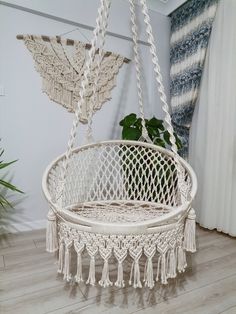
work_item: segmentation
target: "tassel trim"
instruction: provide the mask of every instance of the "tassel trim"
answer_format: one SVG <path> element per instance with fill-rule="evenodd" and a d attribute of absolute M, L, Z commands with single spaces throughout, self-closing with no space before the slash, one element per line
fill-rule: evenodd
<path fill-rule="evenodd" d="M 189 212 L 185 222 L 184 237 L 183 247 L 186 251 L 194 253 L 195 251 L 196 253 L 196 240 L 195 235 L 196 231 L 196 216 L 195 212 L 193 208 L 191 208 Z"/>
<path fill-rule="evenodd" d="M 68 283 L 71 280 L 72 276 L 70 272 L 71 255 L 71 250 L 72 242 L 71 242 L 65 245 L 65 252 L 64 267 L 63 271 L 64 275 L 64 281 L 65 279 Z"/>
<path fill-rule="evenodd" d="M 52 209 L 50 209 L 47 216 L 47 220 L 46 235 L 46 251 L 52 253 L 57 251 L 58 249 L 58 241 L 57 222 L 57 218 L 55 214 Z"/>

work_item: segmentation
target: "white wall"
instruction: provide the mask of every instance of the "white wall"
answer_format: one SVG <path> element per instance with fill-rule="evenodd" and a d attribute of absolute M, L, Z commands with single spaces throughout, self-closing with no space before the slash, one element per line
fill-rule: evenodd
<path fill-rule="evenodd" d="M 34 69 L 32 58 L 22 41 L 16 41 L 16 35 L 25 33 L 38 34 L 59 35 L 73 29 L 72 26 L 15 9 L 0 5 L 0 83 L 5 89 L 5 96 L 0 96 L 0 135 L 1 141 L 0 146 L 5 147 L 5 160 L 20 159 L 12 168 L 13 182 L 26 192 L 24 196 L 14 195 L 13 199 L 16 200 L 15 210 L 7 213 L 6 218 L 0 223 L 8 225 L 8 229 L 27 230 L 31 228 L 39 228 L 45 226 L 45 219 L 48 208 L 41 191 L 41 179 L 44 169 L 52 159 L 65 151 L 72 119 L 72 115 L 66 112 L 64 108 L 50 101 L 46 95 L 41 92 L 41 79 Z M 117 86 L 113 91 L 111 100 L 95 115 L 94 130 L 96 140 L 120 137 L 120 129 L 118 123 L 122 116 L 133 111 L 137 111 L 137 100 L 134 74 L 132 65 L 125 65 L 122 69 L 117 81 Z M 71 0 L 68 8 L 68 1 L 62 0 L 22 1 L 11 1 L 11 2 L 92 26 L 94 25 L 98 3 L 98 0 Z M 169 87 L 169 33 L 170 29 L 169 18 L 152 11 L 151 15 L 153 28 L 159 44 L 159 56 L 164 78 L 165 86 Z M 142 46 L 142 55 L 145 71 L 146 99 L 146 109 L 147 115 L 153 114 L 160 116 L 160 102 L 154 84 L 148 47 Z M 123 0 L 115 0 L 111 10 L 109 30 L 123 35 L 130 36 L 129 25 L 129 14 L 128 3 Z M 131 58 L 132 46 L 130 42 L 116 38 L 108 37 L 106 45 L 106 49 L 117 52 Z M 85 41 L 81 34 L 77 31 L 66 35 L 68 37 Z M 90 31 L 81 30 L 90 39 L 92 34 Z M 83 130 L 79 134 L 79 143 L 81 143 Z"/>

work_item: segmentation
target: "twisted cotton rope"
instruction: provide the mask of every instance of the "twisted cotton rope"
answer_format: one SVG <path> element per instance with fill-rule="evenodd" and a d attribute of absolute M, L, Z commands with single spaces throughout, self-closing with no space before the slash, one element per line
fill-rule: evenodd
<path fill-rule="evenodd" d="M 132 31 L 133 47 L 135 64 L 136 74 L 136 79 L 138 95 L 139 107 L 141 117 L 142 131 L 142 137 L 148 142 L 152 142 L 148 135 L 147 129 L 146 128 L 144 115 L 143 100 L 143 94 L 141 80 L 141 74 L 140 57 L 140 53 L 138 47 L 138 29 L 137 25 L 135 9 L 134 2 L 133 0 L 129 0 L 130 5 L 131 21 L 132 25 L 131 29 Z"/>
<path fill-rule="evenodd" d="M 89 107 L 88 120 L 87 129 L 87 133 L 86 137 L 88 142 L 92 139 L 92 126 L 93 108 L 95 104 L 97 97 L 98 84 L 102 59 L 104 54 L 103 50 L 101 47 L 104 47 L 105 41 L 105 33 L 107 29 L 108 23 L 108 19 L 109 11 L 111 3 L 109 0 L 107 4 L 105 1 L 104 6 L 105 8 L 103 12 L 103 19 L 102 17 L 103 23 L 104 24 L 100 25 L 101 29 L 100 43 L 100 48 L 98 52 L 98 54 L 95 71 L 95 75 L 93 91 L 92 99 L 93 99 Z"/>
<path fill-rule="evenodd" d="M 154 66 L 155 79 L 156 79 L 158 90 L 160 94 L 160 99 L 162 103 L 162 109 L 166 115 L 164 119 L 166 123 L 168 131 L 170 135 L 171 149 L 174 154 L 174 158 L 176 166 L 178 181 L 178 186 L 180 194 L 181 200 L 183 202 L 185 197 L 184 194 L 185 189 L 185 185 L 184 176 L 182 168 L 180 164 L 177 146 L 173 128 L 169 111 L 169 107 L 167 103 L 167 99 L 164 87 L 160 68 L 159 61 L 152 28 L 150 21 L 150 17 L 148 11 L 147 4 L 146 0 L 140 0 L 141 5 L 144 18 L 144 22 L 146 26 L 146 32 L 148 36 L 148 42 L 150 45 L 150 51 L 152 58 L 152 62 Z"/>

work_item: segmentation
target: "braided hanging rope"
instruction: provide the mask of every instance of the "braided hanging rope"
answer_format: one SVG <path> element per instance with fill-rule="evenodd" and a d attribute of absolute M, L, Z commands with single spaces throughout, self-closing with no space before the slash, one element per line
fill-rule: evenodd
<path fill-rule="evenodd" d="M 108 14 L 110 6 L 110 0 L 100 0 L 100 6 L 98 10 L 98 15 L 96 19 L 96 26 L 93 32 L 93 38 L 91 42 L 91 48 L 88 54 L 88 58 L 86 62 L 84 75 L 84 79 L 81 84 L 82 86 L 80 93 L 80 97 L 81 101 L 79 102 L 77 107 L 75 111 L 75 114 L 71 130 L 64 161 L 63 160 L 63 165 L 61 175 L 60 185 L 58 191 L 57 201 L 62 205 L 63 193 L 64 191 L 66 175 L 69 163 L 69 159 L 70 159 L 75 142 L 79 122 L 79 118 L 81 111 L 82 106 L 84 105 L 85 99 L 86 90 L 89 83 L 89 75 L 94 61 L 99 39 L 99 35 L 101 36 L 101 40 L 104 45 L 103 36 L 104 38 L 107 26 L 107 22 L 104 18 L 104 15 L 108 20 Z M 103 47 L 101 45 L 100 49 L 101 51 Z"/>
<path fill-rule="evenodd" d="M 97 100 L 98 85 L 100 73 L 101 65 L 102 60 L 104 56 L 104 51 L 100 48 L 104 46 L 105 42 L 105 33 L 107 29 L 108 25 L 108 21 L 109 11 L 111 5 L 111 1 L 109 1 L 104 3 L 104 11 L 102 12 L 103 16 L 103 19 L 102 17 L 103 23 L 99 25 L 101 29 L 100 42 L 100 47 L 98 54 L 97 58 L 94 60 L 98 60 L 96 62 L 95 75 L 92 98 L 93 100 L 89 107 L 88 117 L 87 132 L 86 136 L 87 140 L 89 143 L 92 139 L 92 125 L 93 109 L 95 105 L 95 101 Z"/>
<path fill-rule="evenodd" d="M 160 93 L 160 97 L 162 104 L 162 110 L 163 110 L 165 114 L 165 118 L 164 119 L 166 123 L 168 132 L 169 132 L 170 136 L 171 148 L 175 155 L 178 155 L 176 141 L 173 128 L 171 121 L 171 117 L 169 111 L 169 107 L 167 103 L 167 99 L 163 83 L 162 75 L 161 75 L 158 56 L 154 38 L 153 33 L 152 27 L 150 21 L 150 17 L 148 11 L 147 4 L 146 0 L 140 0 L 144 17 L 144 21 L 146 26 L 146 30 L 148 37 L 148 42 L 150 45 L 150 51 L 152 58 L 152 62 L 154 66 L 154 71 L 159 93 Z"/>
<path fill-rule="evenodd" d="M 184 202 L 185 198 L 190 196 L 183 195 L 187 193 L 186 192 L 186 183 L 185 183 L 183 170 L 180 163 L 176 141 L 169 111 L 169 108 L 165 91 L 158 58 L 157 51 L 153 34 L 153 32 L 148 11 L 147 4 L 146 0 L 140 0 L 143 16 L 144 14 L 144 22 L 146 26 L 146 31 L 148 38 L 148 42 L 150 45 L 150 51 L 152 58 L 152 62 L 154 66 L 154 71 L 161 102 L 162 104 L 162 109 L 165 114 L 164 120 L 167 126 L 167 130 L 170 135 L 171 149 L 174 154 L 174 158 L 176 166 L 178 180 L 178 184 L 180 196 L 181 200 Z"/>
<path fill-rule="evenodd" d="M 138 30 L 136 14 L 135 9 L 134 0 L 129 0 L 130 6 L 131 19 L 132 27 L 131 25 L 133 44 L 134 58 L 135 62 L 136 76 L 137 89 L 138 93 L 139 109 L 141 117 L 142 131 L 142 137 L 148 142 L 152 143 L 152 142 L 149 136 L 146 128 L 144 115 L 143 98 L 143 94 L 141 80 L 141 76 L 140 53 L 138 45 Z"/>

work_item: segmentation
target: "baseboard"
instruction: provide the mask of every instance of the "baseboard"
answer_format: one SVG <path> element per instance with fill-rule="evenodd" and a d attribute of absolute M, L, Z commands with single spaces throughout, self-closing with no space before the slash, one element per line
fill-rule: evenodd
<path fill-rule="evenodd" d="M 29 221 L 18 223 L 8 223 L 8 225 L 3 227 L 5 228 L 1 230 L 0 231 L 1 234 L 6 233 L 14 233 L 23 232 L 46 228 L 46 218 L 45 220 L 41 220 Z"/>

